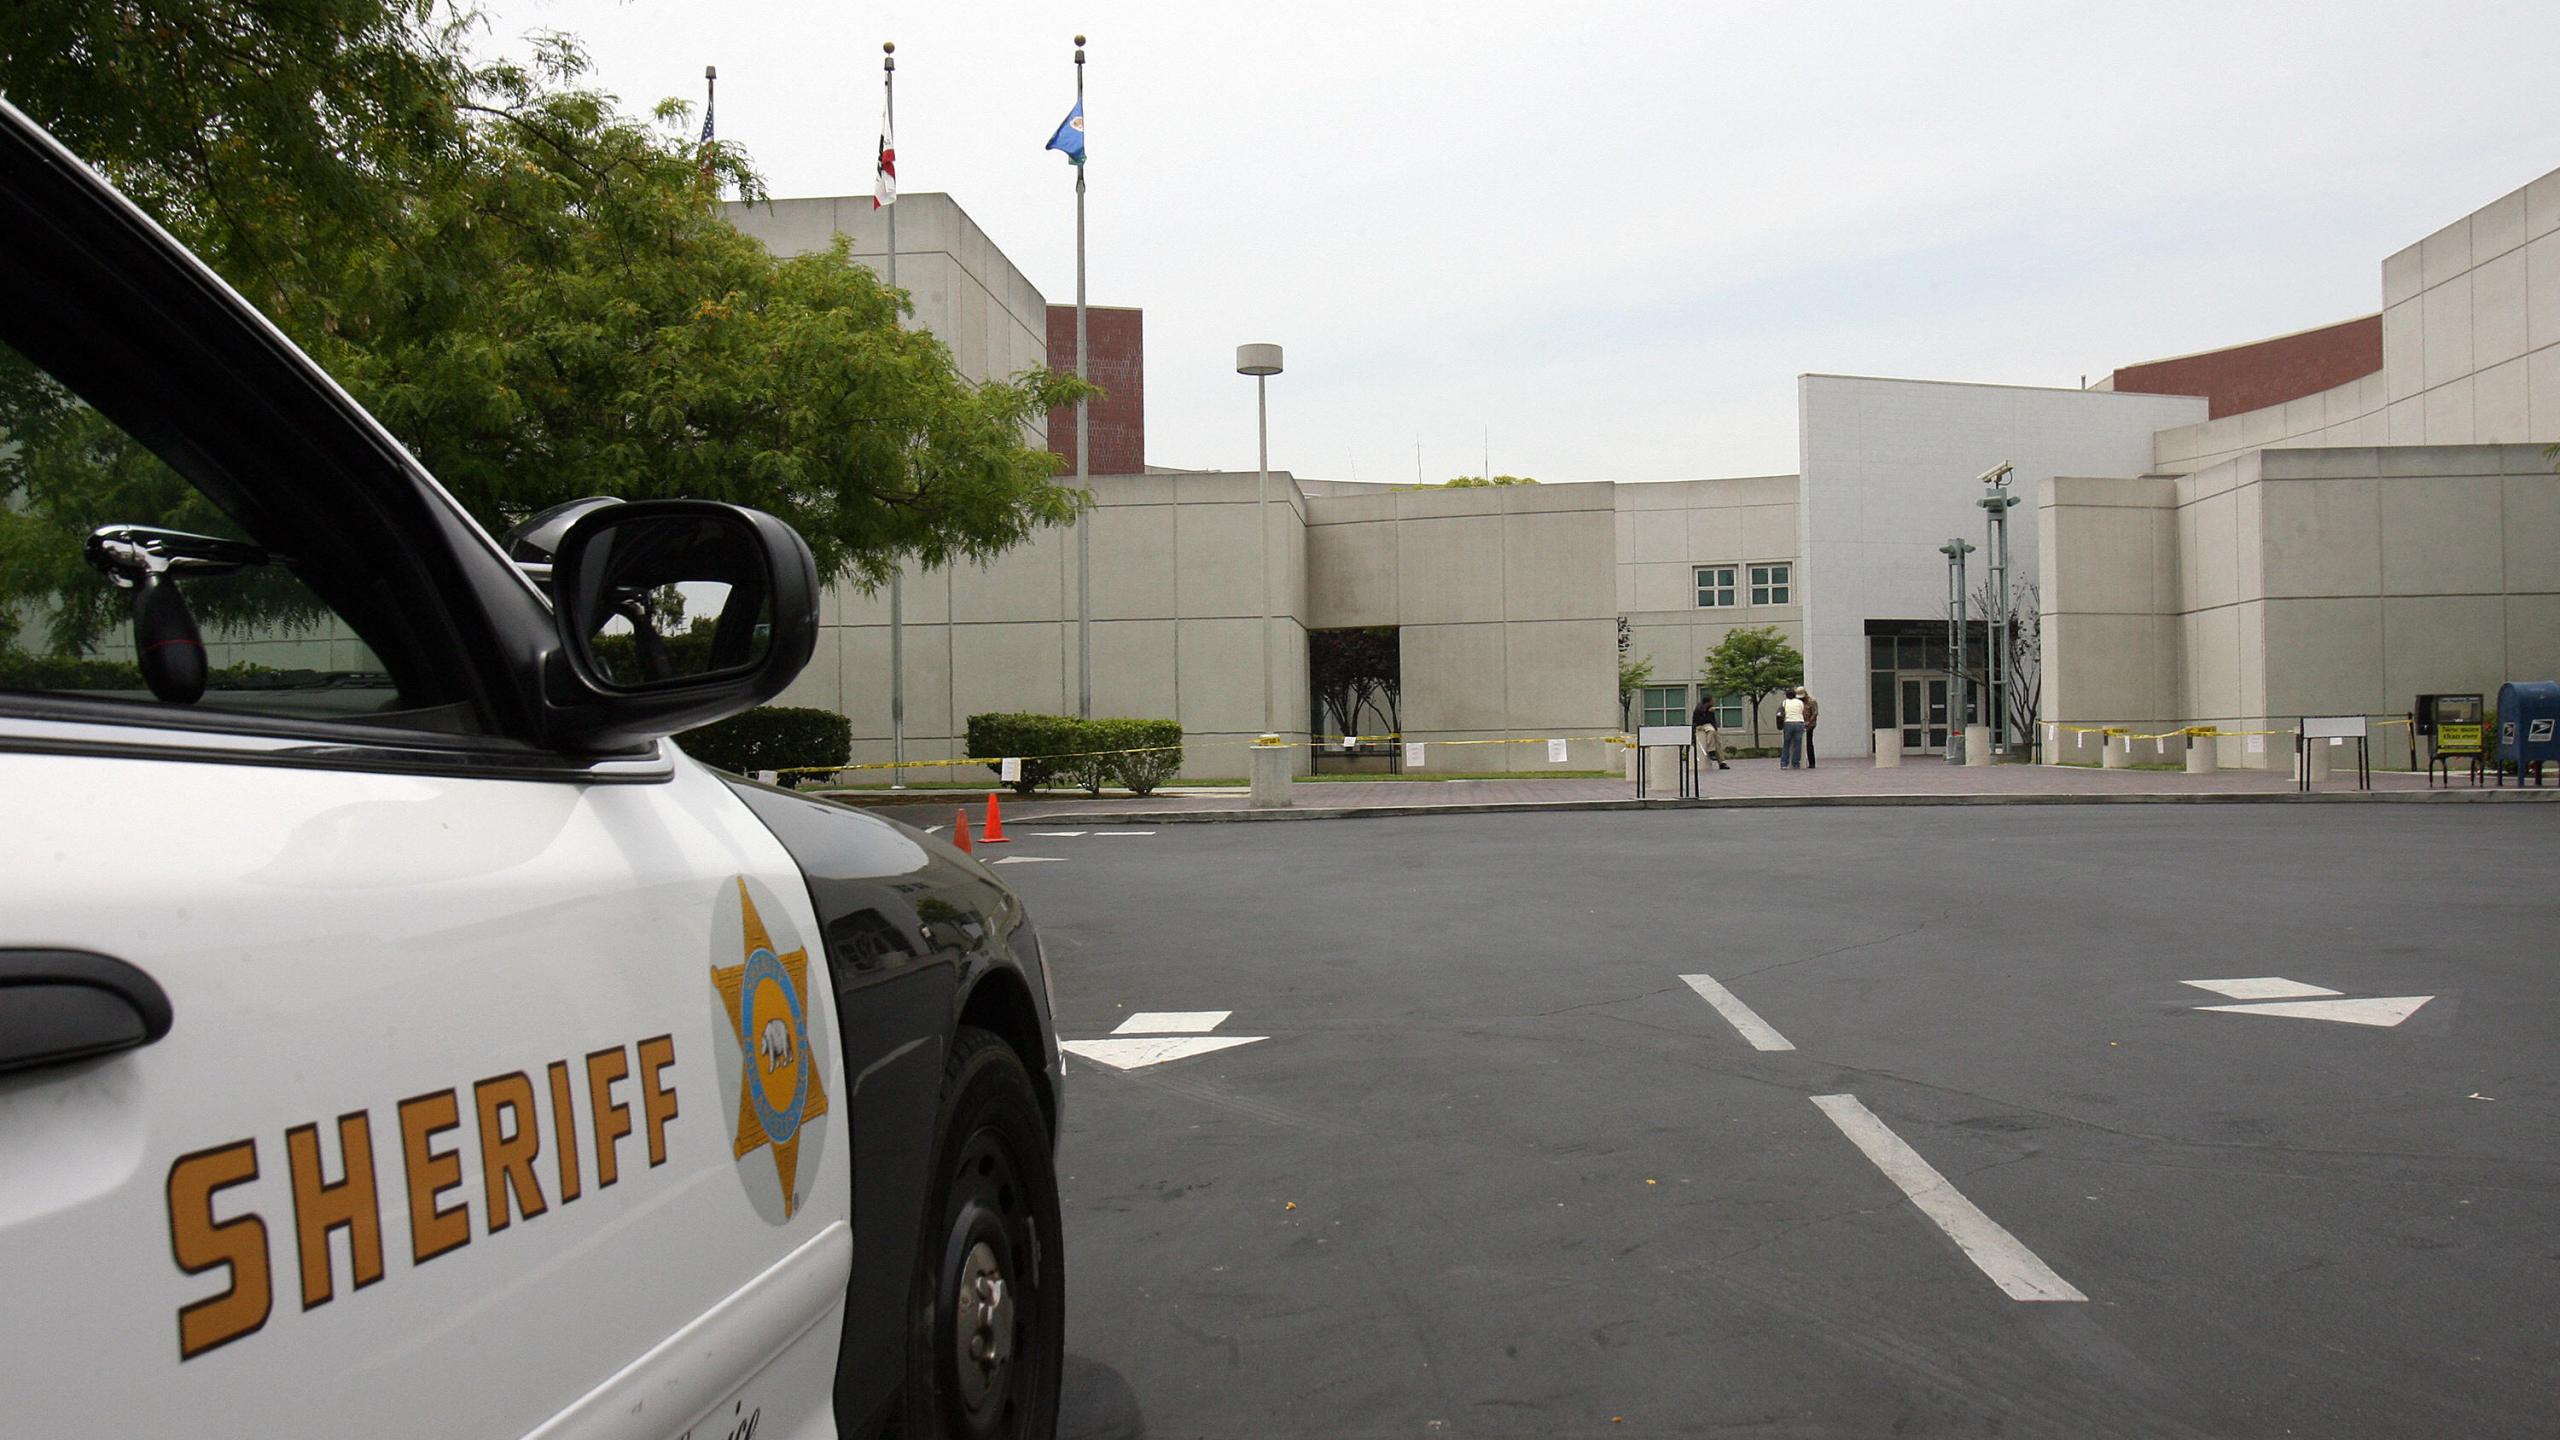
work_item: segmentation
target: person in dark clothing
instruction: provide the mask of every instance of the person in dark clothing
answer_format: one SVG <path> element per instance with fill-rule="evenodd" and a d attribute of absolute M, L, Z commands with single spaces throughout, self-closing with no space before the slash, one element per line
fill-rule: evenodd
<path fill-rule="evenodd" d="M 1809 689 L 1800 685 L 1796 690 L 1796 694 L 1804 703 L 1805 730 L 1803 743 L 1805 768 L 1817 768 L 1815 745 L 1819 708 L 1818 702 L 1810 693 Z"/>
<path fill-rule="evenodd" d="M 1698 756 L 1697 766 L 1702 770 L 1707 761 L 1713 761 L 1718 769 L 1730 769 L 1721 752 L 1719 731 L 1716 722 L 1716 697 L 1702 693 L 1692 713 L 1693 742 Z"/>

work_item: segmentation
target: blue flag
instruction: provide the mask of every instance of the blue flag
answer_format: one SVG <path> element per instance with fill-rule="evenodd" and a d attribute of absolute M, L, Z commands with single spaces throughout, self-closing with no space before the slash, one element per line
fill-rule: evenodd
<path fill-rule="evenodd" d="M 1085 164 L 1085 120 L 1083 103 L 1080 99 L 1046 145 L 1046 149 L 1057 150 L 1066 154 L 1072 164 L 1079 166 Z"/>

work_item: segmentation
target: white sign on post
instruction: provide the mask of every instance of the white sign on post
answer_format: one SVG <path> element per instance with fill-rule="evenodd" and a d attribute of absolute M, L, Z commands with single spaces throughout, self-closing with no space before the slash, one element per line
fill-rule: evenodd
<path fill-rule="evenodd" d="M 2360 715 L 2304 717 L 2301 734 L 2310 738 L 2362 738 L 2368 735 L 2367 717 Z"/>
<path fill-rule="evenodd" d="M 1547 741 L 1548 762 L 1559 764 L 1566 763 L 1568 759 L 1568 742 L 1560 737 Z"/>
<path fill-rule="evenodd" d="M 1358 736 L 1346 733 L 1340 739 L 1340 748 L 1346 751 L 1354 749 L 1358 742 Z"/>
<path fill-rule="evenodd" d="M 1419 767 L 1424 764 L 1426 747 L 1424 742 L 1408 742 L 1405 746 L 1405 765 L 1409 767 Z"/>
<path fill-rule="evenodd" d="M 1639 742 L 1640 747 L 1675 746 L 1687 746 L 1693 742 L 1693 733 L 1690 727 L 1683 725 L 1647 725 L 1640 727 Z"/>
<path fill-rule="evenodd" d="M 1000 763 L 999 771 L 1001 783 L 1018 783 L 1021 779 L 1021 759 L 1017 757 L 1004 757 Z"/>

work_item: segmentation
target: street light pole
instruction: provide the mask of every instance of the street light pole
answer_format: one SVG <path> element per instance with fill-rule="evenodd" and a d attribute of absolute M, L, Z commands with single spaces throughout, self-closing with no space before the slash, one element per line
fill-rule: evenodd
<path fill-rule="evenodd" d="M 1964 736 L 1966 717 L 1967 680 L 1965 675 L 1967 612 L 1965 589 L 1966 556 L 1977 548 L 1957 536 L 1939 549 L 1948 558 L 1949 574 L 1950 679 L 1948 741 L 1945 753 L 1949 764 L 1962 764 L 1966 758 Z"/>
<path fill-rule="evenodd" d="M 2006 462 L 1981 476 L 1991 491 L 1976 503 L 1986 510 L 1987 542 L 1990 548 L 1987 675 L 1992 739 L 1995 753 L 2006 746 L 2008 692 L 2014 685 L 2014 657 L 2010 636 L 2011 602 L 2009 583 L 2008 510 L 2019 504 L 2019 497 L 2007 492 L 2012 467 Z"/>
<path fill-rule="evenodd" d="M 1263 672 L 1264 734 L 1277 734 L 1273 665 L 1270 539 L 1268 512 L 1268 454 L 1267 377 L 1282 372 L 1282 349 L 1277 344 L 1261 343 L 1238 346 L 1236 370 L 1257 380 L 1258 448 L 1257 526 L 1260 531 L 1261 663 Z"/>

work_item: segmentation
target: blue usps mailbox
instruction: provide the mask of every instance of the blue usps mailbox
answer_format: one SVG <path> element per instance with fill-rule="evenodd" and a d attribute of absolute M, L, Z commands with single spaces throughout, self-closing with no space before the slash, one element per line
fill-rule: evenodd
<path fill-rule="evenodd" d="M 2502 778 L 2511 766 L 2519 779 L 2531 772 L 2539 782 L 2541 765 L 2560 759 L 2560 682 L 2509 682 L 2502 685 L 2498 695 L 2495 757 Z"/>

